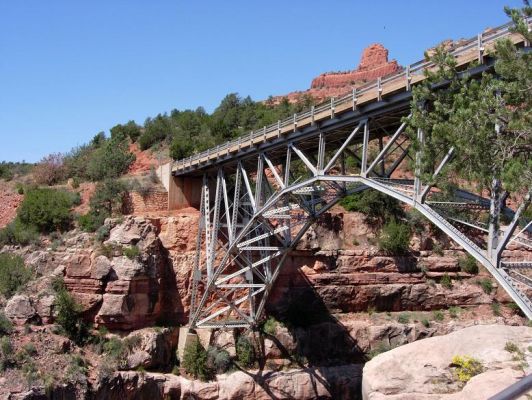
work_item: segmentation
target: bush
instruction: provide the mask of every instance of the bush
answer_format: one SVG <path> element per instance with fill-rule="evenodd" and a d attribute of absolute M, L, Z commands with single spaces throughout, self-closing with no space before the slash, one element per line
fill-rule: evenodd
<path fill-rule="evenodd" d="M 4 228 L 0 230 L 0 246 L 7 245 L 20 245 L 24 246 L 38 241 L 39 235 L 36 227 L 22 223 L 19 218 L 15 218 L 15 220 L 10 223 Z"/>
<path fill-rule="evenodd" d="M 123 255 L 130 259 L 134 259 L 138 257 L 140 255 L 140 251 L 138 247 L 136 246 L 130 246 L 132 247 L 127 247 L 122 249 Z"/>
<path fill-rule="evenodd" d="M 66 175 L 66 171 L 64 165 L 64 158 L 62 154 L 58 153 L 53 153 L 43 158 L 35 167 L 33 173 L 36 183 L 40 185 L 47 185 L 51 186 L 64 180 Z"/>
<path fill-rule="evenodd" d="M 74 299 L 68 291 L 61 280 L 58 280 L 52 284 L 56 290 L 56 294 L 54 306 L 57 312 L 56 321 L 63 329 L 68 337 L 78 344 L 84 343 L 89 338 L 88 329 L 81 317 L 82 308 Z"/>
<path fill-rule="evenodd" d="M 483 372 L 484 368 L 481 362 L 474 358 L 467 356 L 461 356 L 457 355 L 452 358 L 452 364 L 455 368 L 455 375 L 458 380 L 463 383 L 468 382 L 472 377 L 477 375 Z"/>
<path fill-rule="evenodd" d="M 236 350 L 237 359 L 239 363 L 246 367 L 250 367 L 254 364 L 255 360 L 255 350 L 250 340 L 247 337 L 241 336 L 237 339 Z"/>
<path fill-rule="evenodd" d="M 488 278 L 484 278 L 476 282 L 483 290 L 487 295 L 491 294 L 494 288 L 493 285 L 492 281 Z"/>
<path fill-rule="evenodd" d="M 452 281 L 450 277 L 447 273 L 444 273 L 440 280 L 440 284 L 445 288 L 447 289 L 451 289 L 453 286 Z"/>
<path fill-rule="evenodd" d="M 431 327 L 430 326 L 430 322 L 427 318 L 423 318 L 421 321 L 422 325 L 427 328 Z"/>
<path fill-rule="evenodd" d="M 493 302 L 491 305 L 492 311 L 495 317 L 496 316 L 500 316 L 501 314 L 501 308 L 500 303 L 496 302 Z"/>
<path fill-rule="evenodd" d="M 228 371 L 231 365 L 231 358 L 229 354 L 226 350 L 214 346 L 210 346 L 207 351 L 207 365 L 210 370 L 220 374 Z"/>
<path fill-rule="evenodd" d="M 395 199 L 376 190 L 366 190 L 366 191 L 350 195 L 343 198 L 340 203 L 346 211 L 355 211 L 365 214 L 366 222 L 373 224 L 377 223 L 382 224 L 389 220 L 398 218 L 404 216 L 404 212 L 398 200 Z"/>
<path fill-rule="evenodd" d="M 405 324 L 409 323 L 410 319 L 410 315 L 407 313 L 402 313 L 398 316 L 397 321 L 400 323 Z"/>
<path fill-rule="evenodd" d="M 379 248 L 386 253 L 392 255 L 401 255 L 408 252 L 411 232 L 408 225 L 396 222 L 395 220 L 390 220 L 383 228 L 378 241 Z"/>
<path fill-rule="evenodd" d="M 80 229 L 89 232 L 97 231 L 98 240 L 103 241 L 108 234 L 108 228 L 104 228 L 106 231 L 99 232 L 99 228 L 103 226 L 105 219 L 110 217 L 114 214 L 121 214 L 125 195 L 127 192 L 127 186 L 123 183 L 114 179 L 109 179 L 97 184 L 93 195 L 90 200 L 90 210 L 88 214 L 78 217 L 77 221 Z"/>
<path fill-rule="evenodd" d="M 443 321 L 444 319 L 444 313 L 440 310 L 435 310 L 433 313 L 433 319 L 437 321 Z"/>
<path fill-rule="evenodd" d="M 470 274 L 478 274 L 479 270 L 477 262 L 473 256 L 469 255 L 465 255 L 467 256 L 461 257 L 458 261 L 458 263 L 462 271 L 467 273 Z"/>
<path fill-rule="evenodd" d="M 276 319 L 270 316 L 264 323 L 263 328 L 263 332 L 269 335 L 275 335 L 278 323 Z"/>
<path fill-rule="evenodd" d="M 371 360 L 372 359 L 378 355 L 388 351 L 392 349 L 393 347 L 389 344 L 385 342 L 382 341 L 378 343 L 376 347 L 370 350 L 367 355 L 367 358 Z"/>
<path fill-rule="evenodd" d="M 449 314 L 451 318 L 457 318 L 459 315 L 463 310 L 463 309 L 459 307 L 454 306 L 449 308 Z"/>
<path fill-rule="evenodd" d="M 70 209 L 74 202 L 71 194 L 63 190 L 43 189 L 32 189 L 27 192 L 24 199 L 17 212 L 18 217 L 23 224 L 30 226 L 34 226 L 41 232 L 50 232 L 54 230 L 63 230 L 68 228 L 72 220 Z"/>
<path fill-rule="evenodd" d="M 11 322 L 5 315 L 3 312 L 0 312 L 0 336 L 8 335 L 12 332 L 13 326 Z"/>
<path fill-rule="evenodd" d="M 18 291 L 18 289 L 27 283 L 31 278 L 31 271 L 26 267 L 22 258 L 18 255 L 0 254 L 0 293 L 7 298 L 9 298 Z"/>
<path fill-rule="evenodd" d="M 195 339 L 185 347 L 183 356 L 182 365 L 186 372 L 195 378 L 198 378 L 203 381 L 206 381 L 210 379 L 212 375 L 212 371 L 208 368 L 207 361 L 207 351 L 203 347 L 200 342 L 198 338 Z"/>

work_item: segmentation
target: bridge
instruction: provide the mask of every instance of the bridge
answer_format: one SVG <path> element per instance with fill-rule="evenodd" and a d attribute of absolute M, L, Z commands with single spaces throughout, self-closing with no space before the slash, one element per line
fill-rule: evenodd
<path fill-rule="evenodd" d="M 505 225 L 467 220 L 459 210 L 474 210 L 491 214 L 495 211 L 494 200 L 471 193 L 466 188 L 456 190 L 453 198 L 443 198 L 439 188 L 421 180 L 418 168 L 422 148 L 415 154 L 405 130 L 411 109 L 412 87 L 425 79 L 424 72 L 435 67 L 430 61 L 423 60 L 408 66 L 399 73 L 355 89 L 350 93 L 233 140 L 172 164 L 169 172 L 169 209 L 191 206 L 199 208 L 201 214 L 192 282 L 192 293 L 189 326 L 193 328 L 234 328 L 254 326 L 258 323 L 273 286 L 287 256 L 312 224 L 346 195 L 372 189 L 392 197 L 419 212 L 475 258 L 507 292 L 528 318 L 532 318 L 532 302 L 525 291 L 532 289 L 532 252 L 531 221 L 523 221 L 522 215 L 530 203 L 530 192 L 516 209 L 503 206 L 502 211 L 507 216 Z M 452 50 L 458 66 L 474 76 L 493 67 L 494 41 L 506 37 L 518 46 L 527 47 L 520 35 L 511 32 L 508 23 L 464 42 Z M 452 166 L 453 148 L 439 158 L 434 177 L 448 165 Z M 423 131 L 417 131 L 418 141 L 423 142 Z M 411 161 L 416 166 L 413 172 L 408 166 Z M 404 178 L 404 171 L 409 171 L 410 177 Z"/>

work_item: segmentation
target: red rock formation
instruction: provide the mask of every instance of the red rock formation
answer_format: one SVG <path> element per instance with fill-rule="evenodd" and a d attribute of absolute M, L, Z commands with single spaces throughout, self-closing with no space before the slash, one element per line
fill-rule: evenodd
<path fill-rule="evenodd" d="M 17 209 L 23 199 L 23 196 L 16 193 L 14 191 L 9 185 L 0 182 L 0 228 L 4 227 L 8 224 L 15 218 Z"/>
<path fill-rule="evenodd" d="M 305 91 L 299 92 L 292 92 L 285 96 L 277 96 L 272 99 L 272 103 L 278 103 L 285 97 L 291 102 L 297 102 L 301 96 L 309 95 L 319 101 L 329 97 L 337 97 L 345 94 L 352 90 L 353 87 L 357 87 L 367 82 L 375 80 L 380 77 L 384 77 L 394 73 L 401 69 L 396 60 L 388 61 L 388 51 L 382 44 L 372 44 L 363 51 L 360 62 L 357 68 L 351 71 L 324 73 L 313 79 L 311 84 L 311 88 Z"/>

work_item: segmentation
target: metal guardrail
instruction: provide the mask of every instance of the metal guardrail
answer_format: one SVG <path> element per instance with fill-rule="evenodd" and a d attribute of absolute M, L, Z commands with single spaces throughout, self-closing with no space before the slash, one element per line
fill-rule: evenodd
<path fill-rule="evenodd" d="M 173 165 L 180 170 L 191 167 L 193 162 L 214 155 L 212 154 L 220 155 L 234 147 L 240 148 L 241 145 L 251 143 L 251 146 L 256 139 L 266 138 L 265 136 L 276 132 L 279 133 L 282 128 L 289 126 L 297 127 L 298 122 L 329 110 L 333 116 L 335 107 L 351 103 L 355 108 L 357 98 L 372 91 L 377 91 L 379 100 L 384 85 L 393 82 L 406 81 L 407 91 L 410 87 L 410 82 L 413 76 L 420 75 L 427 69 L 435 65 L 431 61 L 421 60 L 408 66 L 403 70 L 397 73 L 382 79 L 380 78 L 355 89 L 350 93 L 336 99 L 334 97 L 329 101 L 313 107 L 309 110 L 304 111 L 293 115 L 293 116 L 264 127 L 264 128 L 241 136 L 234 140 L 219 145 L 187 158 L 176 161 Z M 511 21 L 503 25 L 464 41 L 456 48 L 450 52 L 456 58 L 465 53 L 466 53 L 477 47 L 479 54 L 479 59 L 481 59 L 485 45 L 510 34 L 510 27 L 514 25 Z M 529 24 L 532 18 L 528 18 Z"/>
<path fill-rule="evenodd" d="M 516 399 L 522 395 L 532 392 L 532 375 L 528 375 L 518 381 L 512 385 L 495 395 L 489 398 L 488 400 L 512 400 Z"/>

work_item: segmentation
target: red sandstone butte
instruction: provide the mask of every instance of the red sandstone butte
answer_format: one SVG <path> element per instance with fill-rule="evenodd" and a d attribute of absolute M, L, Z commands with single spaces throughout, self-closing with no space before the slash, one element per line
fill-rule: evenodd
<path fill-rule="evenodd" d="M 296 102 L 301 96 L 308 95 L 319 101 L 329 97 L 337 97 L 345 94 L 367 82 L 396 73 L 402 69 L 398 64 L 396 60 L 388 61 L 388 50 L 381 44 L 376 43 L 371 45 L 364 49 L 358 67 L 352 71 L 323 73 L 312 80 L 310 89 L 304 91 L 292 92 L 284 96 L 276 96 L 269 100 L 275 104 L 278 103 L 285 97 L 291 102 Z"/>

